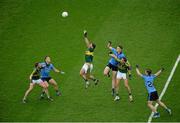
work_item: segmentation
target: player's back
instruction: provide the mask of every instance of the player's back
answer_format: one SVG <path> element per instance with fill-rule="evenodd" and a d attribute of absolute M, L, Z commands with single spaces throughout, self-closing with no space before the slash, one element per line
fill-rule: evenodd
<path fill-rule="evenodd" d="M 144 80 L 146 88 L 149 94 L 150 93 L 156 91 L 156 90 L 153 83 L 154 83 L 154 80 L 156 76 L 154 75 L 143 75 L 142 77 Z"/>

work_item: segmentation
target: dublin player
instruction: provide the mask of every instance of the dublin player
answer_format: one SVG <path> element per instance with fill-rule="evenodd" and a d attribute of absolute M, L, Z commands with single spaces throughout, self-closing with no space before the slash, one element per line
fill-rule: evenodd
<path fill-rule="evenodd" d="M 55 68 L 53 64 L 51 62 L 51 58 L 48 56 L 46 56 L 44 60 L 45 60 L 45 61 L 41 63 L 42 67 L 41 72 L 41 78 L 44 82 L 48 82 L 49 84 L 53 85 L 55 92 L 56 90 L 56 95 L 59 96 L 62 94 L 60 93 L 58 85 L 56 81 L 49 75 L 50 71 L 52 71 L 53 69 L 54 72 L 64 74 L 64 72 L 59 70 Z M 44 96 L 44 92 L 42 92 L 41 97 L 42 99 Z"/>
<path fill-rule="evenodd" d="M 116 77 L 118 69 L 117 64 L 118 66 L 118 62 L 116 61 L 114 57 L 111 57 L 111 58 L 108 63 L 104 70 L 104 75 L 110 77 L 110 70 L 112 70 L 112 95 L 115 96 L 115 87 Z M 123 58 L 124 57 L 125 57 L 124 53 L 122 51 L 123 47 L 120 45 L 118 45 L 116 49 L 112 47 L 112 45 L 111 41 L 109 41 L 107 46 L 109 50 L 110 49 L 112 53 L 113 54 L 119 59 Z"/>
<path fill-rule="evenodd" d="M 90 83 L 89 84 L 89 80 L 93 80 L 95 83 L 95 85 L 97 85 L 99 81 L 99 80 L 95 78 L 92 74 L 93 67 L 93 63 L 94 51 L 96 47 L 96 45 L 89 40 L 87 36 L 87 31 L 84 31 L 84 39 L 86 44 L 87 50 L 85 52 L 85 62 L 83 66 L 80 71 L 80 76 L 84 79 L 85 83 L 85 88 L 89 88 L 88 87 Z"/>
<path fill-rule="evenodd" d="M 53 99 L 49 96 L 48 87 L 49 86 L 47 82 L 43 82 L 40 78 L 40 71 L 42 68 L 41 64 L 39 63 L 35 63 L 35 67 L 29 78 L 30 79 L 30 83 L 29 88 L 25 93 L 24 97 L 23 98 L 23 103 L 26 103 L 27 101 L 27 97 L 28 95 L 33 89 L 36 84 L 43 88 L 43 89 L 47 96 L 50 101 L 53 101 Z"/>
<path fill-rule="evenodd" d="M 153 82 L 154 84 L 154 79 L 161 74 L 164 69 L 165 68 L 163 68 L 156 73 L 157 74 L 152 74 L 152 70 L 151 69 L 147 69 L 145 70 L 145 74 L 141 74 L 140 70 L 139 72 L 139 67 L 140 66 L 136 65 L 136 71 L 138 75 L 144 79 L 145 85 L 148 92 L 148 99 L 147 104 L 150 109 L 151 109 L 154 114 L 153 113 L 153 118 L 155 118 L 160 117 L 160 113 L 157 112 L 157 110 L 153 104 L 154 100 L 156 102 L 162 107 L 171 115 L 171 109 L 167 108 L 167 107 L 163 102 L 159 100 L 159 97 L 156 89 L 155 88 Z"/>

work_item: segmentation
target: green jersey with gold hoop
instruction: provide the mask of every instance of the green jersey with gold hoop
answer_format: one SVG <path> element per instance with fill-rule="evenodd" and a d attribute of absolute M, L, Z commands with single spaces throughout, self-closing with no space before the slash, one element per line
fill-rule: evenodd
<path fill-rule="evenodd" d="M 94 49 L 95 48 L 88 48 L 85 52 L 85 62 L 90 63 L 94 62 L 93 61 L 93 59 L 94 53 L 93 55 Z"/>

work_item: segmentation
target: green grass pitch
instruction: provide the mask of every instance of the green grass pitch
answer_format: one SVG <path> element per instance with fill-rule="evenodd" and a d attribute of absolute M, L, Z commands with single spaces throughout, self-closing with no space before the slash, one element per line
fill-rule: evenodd
<path fill-rule="evenodd" d="M 1 0 L 0 3 L 0 92 L 0 121 L 137 121 L 146 122 L 150 114 L 150 110 L 147 108 L 146 101 L 147 96 L 143 81 L 142 79 L 138 78 L 135 72 L 135 64 L 139 64 L 142 69 L 149 67 L 155 72 L 163 66 L 165 69 L 164 73 L 154 82 L 159 94 L 163 88 L 177 57 L 180 52 L 180 0 Z M 114 102 L 111 93 L 111 80 L 103 76 L 103 70 L 106 65 L 109 58 L 107 54 L 106 44 L 110 39 L 115 47 L 118 43 L 124 46 L 124 51 L 133 67 L 133 78 L 130 82 L 135 102 L 129 104 L 126 91 L 123 85 L 120 89 L 120 94 L 122 99 L 118 102 Z M 51 85 L 49 89 L 51 94 L 55 102 L 49 102 L 45 100 L 39 101 L 39 96 L 41 89 L 37 86 L 29 96 L 29 103 L 23 105 L 21 102 L 23 95 L 29 84 L 28 78 L 33 68 L 33 64 L 38 61 L 42 61 L 45 55 L 50 55 L 55 66 L 65 71 L 66 75 L 59 75 L 52 72 L 52 77 L 59 83 L 62 93 L 62 97 L 56 97 Z M 94 41 L 97 45 L 95 52 L 94 63 L 94 75 L 98 77 L 101 82 L 97 87 L 93 85 L 85 91 L 83 81 L 79 76 L 79 71 L 83 64 L 84 58 L 85 45 L 82 34 L 84 29 L 88 30 L 90 39 Z M 180 121 L 179 112 L 180 114 L 180 82 L 180 65 L 176 71 L 166 93 L 163 98 L 163 101 L 172 108 L 173 116 L 169 117 L 167 113 L 162 108 L 158 108 L 161 114 L 160 118 L 152 121 Z M 61 14 L 64 10 L 69 12 L 68 18 L 62 18 Z"/>

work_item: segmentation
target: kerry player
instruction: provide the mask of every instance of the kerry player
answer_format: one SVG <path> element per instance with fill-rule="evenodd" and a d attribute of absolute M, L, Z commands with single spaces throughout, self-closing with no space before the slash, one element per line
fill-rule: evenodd
<path fill-rule="evenodd" d="M 51 58 L 48 56 L 46 56 L 44 60 L 45 60 L 45 61 L 41 63 L 42 67 L 41 72 L 41 78 L 44 82 L 48 82 L 50 84 L 54 86 L 54 90 L 56 91 L 56 95 L 58 96 L 62 95 L 61 94 L 59 90 L 58 84 L 57 83 L 49 74 L 52 69 L 54 72 L 64 74 L 64 72 L 59 70 L 55 68 L 53 64 L 51 62 Z M 44 91 L 41 95 L 41 98 L 45 97 L 44 96 Z"/>
<path fill-rule="evenodd" d="M 47 82 L 43 82 L 40 78 L 40 72 L 42 68 L 41 64 L 39 63 L 35 63 L 35 67 L 29 78 L 30 80 L 30 84 L 28 89 L 25 93 L 24 97 L 23 98 L 23 103 L 26 103 L 27 101 L 27 97 L 29 94 L 33 89 L 36 84 L 43 88 L 43 89 L 47 96 L 50 101 L 53 101 L 53 99 L 49 96 L 48 87 L 49 86 Z"/>
<path fill-rule="evenodd" d="M 87 50 L 85 52 L 85 62 L 83 66 L 80 71 L 80 76 L 84 79 L 85 83 L 85 88 L 89 88 L 88 87 L 90 83 L 89 84 L 89 80 L 93 80 L 95 83 L 95 85 L 97 85 L 99 81 L 98 79 L 97 79 L 91 74 L 93 69 L 93 63 L 94 51 L 96 47 L 96 45 L 89 40 L 87 36 L 87 31 L 84 31 L 84 39 L 86 44 Z"/>
<path fill-rule="evenodd" d="M 124 57 L 120 59 L 116 58 L 118 57 L 113 54 L 110 54 L 111 57 L 115 58 L 115 60 L 119 62 L 118 66 L 118 70 L 116 79 L 115 88 L 116 95 L 114 101 L 118 101 L 120 99 L 119 94 L 119 84 L 120 80 L 124 80 L 124 85 L 126 88 L 128 92 L 129 96 L 129 101 L 132 102 L 133 100 L 131 89 L 128 83 L 127 74 L 131 80 L 131 66 L 130 64 L 125 57 Z"/>
<path fill-rule="evenodd" d="M 161 74 L 164 69 L 165 68 L 163 68 L 156 73 L 157 74 L 152 74 L 152 70 L 151 69 L 147 69 L 145 70 L 145 74 L 141 74 L 140 70 L 139 72 L 139 67 L 140 66 L 136 65 L 136 71 L 138 75 L 144 79 L 145 85 L 148 92 L 148 99 L 147 104 L 150 109 L 151 109 L 154 114 L 153 113 L 153 118 L 155 118 L 160 117 L 160 113 L 158 113 L 156 108 L 155 107 L 154 105 L 153 107 L 153 102 L 155 101 L 162 107 L 171 115 L 171 109 L 168 108 L 163 102 L 159 100 L 159 97 L 156 89 L 155 88 L 153 82 L 154 84 L 154 79 Z"/>
<path fill-rule="evenodd" d="M 112 57 L 111 58 L 108 63 L 104 70 L 104 75 L 110 77 L 110 70 L 112 70 L 112 94 L 114 97 L 115 93 L 115 87 L 116 77 L 118 69 L 118 62 L 114 59 L 116 58 Z M 107 46 L 111 51 L 113 55 L 114 53 L 115 57 L 116 55 L 118 59 L 120 59 L 126 56 L 124 54 L 122 51 L 123 47 L 120 45 L 118 45 L 116 49 L 112 47 L 112 45 L 111 41 L 109 41 Z"/>

